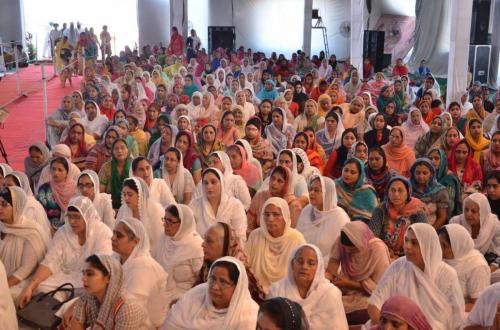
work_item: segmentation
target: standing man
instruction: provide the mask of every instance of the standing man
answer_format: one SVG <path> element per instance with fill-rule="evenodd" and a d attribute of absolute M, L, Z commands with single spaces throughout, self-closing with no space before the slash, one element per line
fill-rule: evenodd
<path fill-rule="evenodd" d="M 111 38 L 110 34 L 107 29 L 107 25 L 105 25 L 101 28 L 103 29 L 101 33 L 100 34 L 101 46 L 102 58 L 104 64 L 105 59 L 105 55 L 108 57 L 112 56 L 111 55 Z"/>
<path fill-rule="evenodd" d="M 58 23 L 53 23 L 53 25 L 52 25 L 54 29 L 50 32 L 49 37 L 50 48 L 51 52 L 50 53 L 52 58 L 53 58 L 55 54 L 54 52 L 55 46 L 58 40 L 62 38 L 62 33 L 59 29 L 58 31 Z"/>
<path fill-rule="evenodd" d="M 191 28 L 190 35 L 186 40 L 187 52 L 187 57 L 188 63 L 191 58 L 192 58 L 196 57 L 201 45 L 201 41 L 199 37 L 197 35 L 195 30 Z"/>

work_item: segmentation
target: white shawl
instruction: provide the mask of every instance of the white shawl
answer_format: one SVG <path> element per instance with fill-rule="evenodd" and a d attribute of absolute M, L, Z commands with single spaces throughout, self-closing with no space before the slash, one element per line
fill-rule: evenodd
<path fill-rule="evenodd" d="M 38 262 L 43 259 L 49 243 L 50 237 L 46 230 L 33 218 L 26 217 L 24 213 L 27 200 L 26 195 L 22 189 L 18 187 L 7 187 L 12 197 L 13 217 L 13 224 L 0 223 L 0 232 L 6 234 L 3 240 L 0 240 L 0 259 L 5 266 L 8 277 L 13 274 L 22 266 L 24 246 L 27 241 L 30 244 Z"/>
<path fill-rule="evenodd" d="M 96 102 L 92 101 L 87 101 L 88 103 L 92 103 L 96 109 L 97 113 L 95 118 L 91 121 L 88 118 L 88 116 L 85 116 L 82 120 L 82 124 L 83 124 L 85 128 L 85 132 L 91 135 L 96 134 L 97 134 L 102 137 L 102 136 L 106 129 L 108 125 L 109 121 L 107 117 L 101 114 L 100 109 Z"/>
<path fill-rule="evenodd" d="M 492 327 L 494 323 L 500 301 L 500 283 L 493 284 L 484 291 L 476 302 L 471 312 L 468 316 L 463 327 L 467 326 L 474 325 L 485 327 Z"/>
<path fill-rule="evenodd" d="M 341 228 L 350 220 L 345 211 L 337 205 L 337 195 L 334 181 L 327 177 L 320 176 L 315 174 L 309 179 L 309 185 L 316 180 L 320 180 L 323 198 L 323 210 L 321 211 L 309 204 L 302 210 L 297 223 L 297 230 L 301 232 L 308 243 L 316 245 L 320 250 L 325 262 L 328 263 L 332 247 L 337 239 L 340 235 Z"/>
<path fill-rule="evenodd" d="M 238 268 L 239 276 L 228 308 L 219 310 L 214 307 L 211 300 L 209 287 L 207 283 L 201 284 L 193 288 L 184 295 L 172 308 L 167 315 L 166 319 L 161 329 L 174 329 L 181 330 L 204 329 L 252 330 L 256 329 L 258 306 L 252 299 L 248 287 L 248 279 L 244 265 L 238 260 L 232 257 L 223 257 L 214 262 L 210 270 L 216 265 L 217 261 L 226 261 L 234 264 Z"/>
<path fill-rule="evenodd" d="M 342 302 L 342 293 L 337 287 L 329 282 L 325 277 L 325 269 L 322 254 L 316 245 L 304 244 L 297 248 L 290 255 L 288 263 L 288 272 L 287 277 L 273 284 L 270 289 L 269 298 L 276 297 L 284 297 L 296 302 L 301 305 L 312 329 L 340 329 L 348 329 L 346 316 Z M 314 250 L 318 260 L 316 272 L 313 280 L 305 298 L 302 298 L 297 288 L 294 278 L 292 267 L 292 263 L 299 250 L 304 247 L 308 247 Z"/>
<path fill-rule="evenodd" d="M 208 228 L 217 222 L 221 222 L 228 223 L 234 229 L 242 242 L 246 241 L 247 220 L 245 210 L 241 202 L 227 194 L 223 175 L 218 169 L 212 168 L 205 170 L 203 177 L 210 170 L 211 172 L 216 174 L 220 181 L 221 185 L 221 192 L 220 203 L 216 213 L 215 213 L 206 196 L 204 186 L 202 196 L 193 199 L 189 205 L 193 212 L 196 223 L 197 231 L 202 237 L 208 229 Z"/>
<path fill-rule="evenodd" d="M 296 155 L 296 157 L 300 158 L 303 164 L 303 169 L 301 173 L 299 174 L 307 181 L 305 182 L 309 182 L 310 177 L 313 175 L 319 175 L 321 174 L 318 168 L 315 167 L 310 165 L 310 162 L 305 151 L 299 148 L 293 148 L 292 150 Z"/>
<path fill-rule="evenodd" d="M 18 329 L 18 324 L 16 314 L 16 309 L 13 302 L 8 285 L 6 272 L 3 264 L 0 259 L 0 329 Z"/>
<path fill-rule="evenodd" d="M 491 208 L 485 195 L 481 193 L 474 193 L 464 199 L 463 205 L 465 210 L 465 204 L 467 201 L 471 201 L 477 204 L 480 210 L 480 230 L 478 236 L 474 240 L 474 247 L 483 254 L 492 251 L 499 255 L 500 255 L 500 246 L 496 246 L 494 240 L 495 236 L 500 232 L 500 223 L 497 216 L 491 212 Z M 472 233 L 472 228 L 467 222 L 463 213 L 450 219 L 450 223 L 457 223 L 466 228 L 469 233 Z"/>
<path fill-rule="evenodd" d="M 161 167 L 162 177 L 165 181 L 167 185 L 170 189 L 177 203 L 182 203 L 184 200 L 184 194 L 186 190 L 186 185 L 190 184 L 194 187 L 194 182 L 192 178 L 191 173 L 184 167 L 182 153 L 177 149 L 177 155 L 180 157 L 178 163 L 174 180 L 170 183 L 170 177 L 165 167 L 165 161 L 163 156 L 160 158 L 161 162 Z M 191 182 L 186 182 L 186 177 L 191 177 Z M 187 172 L 188 176 L 185 176 Z"/>
<path fill-rule="evenodd" d="M 474 248 L 474 243 L 468 231 L 462 226 L 458 224 L 449 224 L 445 226 L 448 233 L 454 257 L 453 259 L 444 259 L 442 260 L 455 269 L 465 298 L 466 297 L 477 299 L 483 290 L 489 286 L 491 274 L 489 266 L 484 257 L 479 251 Z M 472 285 L 474 292 L 469 292 Z"/>
<path fill-rule="evenodd" d="M 97 173 L 92 170 L 83 170 L 78 177 L 77 183 L 83 175 L 87 175 L 92 182 L 94 187 L 94 197 L 92 202 L 103 223 L 104 223 L 112 230 L 115 224 L 114 209 L 113 211 L 111 196 L 106 193 L 100 193 L 99 189 L 100 187 L 100 181 Z M 79 189 L 76 193 L 81 196 Z"/>
<path fill-rule="evenodd" d="M 431 225 L 423 223 L 417 223 L 410 226 L 408 230 L 413 230 L 418 241 L 425 266 L 424 272 L 412 262 L 408 261 L 406 257 L 401 257 L 391 264 L 378 284 L 368 302 L 379 309 L 388 298 L 395 295 L 403 295 L 409 297 L 422 309 L 433 329 L 437 330 L 452 329 L 457 329 L 463 320 L 465 307 L 462 291 L 455 271 L 442 261 L 442 252 L 436 231 Z"/>
<path fill-rule="evenodd" d="M 138 198 L 139 220 L 143 223 L 150 241 L 150 246 L 154 246 L 154 245 L 161 235 L 163 231 L 162 218 L 164 215 L 164 209 L 160 204 L 150 199 L 150 191 L 145 181 L 137 177 L 126 178 L 125 181 L 132 180 L 138 189 Z M 128 207 L 126 203 L 122 200 L 122 205 L 118 211 L 116 219 L 119 220 L 126 217 L 133 217 L 133 210 Z"/>

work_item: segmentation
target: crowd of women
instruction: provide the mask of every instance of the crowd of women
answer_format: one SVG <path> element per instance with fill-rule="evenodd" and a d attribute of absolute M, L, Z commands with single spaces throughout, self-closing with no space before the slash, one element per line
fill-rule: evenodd
<path fill-rule="evenodd" d="M 34 142 L 28 149 L 23 173 L 0 163 L 0 298 L 8 307 L 0 321 L 15 329 L 15 308 L 24 308 L 36 293 L 47 292 L 69 281 L 77 290 L 77 296 L 58 311 L 64 328 L 147 329 L 344 329 L 431 329 L 492 328 L 499 321 L 500 279 L 500 94 L 493 96 L 494 109 L 485 109 L 485 96 L 472 90 L 444 108 L 438 83 L 430 73 L 419 88 L 412 86 L 409 76 L 386 77 L 380 71 L 368 80 L 355 67 L 318 56 L 311 60 L 299 52 L 288 59 L 273 53 L 269 59 L 241 48 L 234 53 L 218 49 L 209 57 L 201 51 L 187 63 L 180 57 L 153 52 L 149 57 L 112 57 L 104 63 L 86 67 L 79 89 L 62 99 L 61 107 L 50 115 L 47 142 Z"/>

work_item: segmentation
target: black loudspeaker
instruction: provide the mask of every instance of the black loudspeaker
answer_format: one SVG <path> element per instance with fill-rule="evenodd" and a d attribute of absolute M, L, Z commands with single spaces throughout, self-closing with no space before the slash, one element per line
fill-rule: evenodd
<path fill-rule="evenodd" d="M 491 45 L 469 45 L 469 61 L 470 70 L 473 76 L 473 81 L 479 81 L 483 84 L 488 84 L 488 79 L 490 66 L 491 54 Z"/>
<path fill-rule="evenodd" d="M 208 35 L 209 53 L 212 54 L 212 51 L 220 47 L 226 49 L 235 50 L 235 26 L 208 26 Z"/>
<path fill-rule="evenodd" d="M 376 31 L 364 30 L 363 49 L 363 58 L 370 58 L 371 62 L 374 67 L 375 72 L 383 71 L 382 70 L 384 67 L 384 51 L 385 31 Z"/>
<path fill-rule="evenodd" d="M 488 31 L 490 15 L 491 4 L 491 0 L 474 0 L 472 10 L 470 40 L 471 45 L 481 45 L 488 44 Z"/>

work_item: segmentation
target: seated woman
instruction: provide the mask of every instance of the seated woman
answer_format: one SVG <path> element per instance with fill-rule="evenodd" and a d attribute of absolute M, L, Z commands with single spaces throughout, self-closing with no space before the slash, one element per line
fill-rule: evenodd
<path fill-rule="evenodd" d="M 238 129 L 235 125 L 235 120 L 233 111 L 227 111 L 222 114 L 222 116 L 217 133 L 217 137 L 224 145 L 228 146 L 234 144 L 235 141 L 240 138 L 240 134 Z"/>
<path fill-rule="evenodd" d="M 404 135 L 404 130 L 400 127 L 392 127 L 389 137 L 389 142 L 382 146 L 386 156 L 388 168 L 393 170 L 399 175 L 409 177 L 409 170 L 416 158 L 413 149 L 406 145 Z"/>
<path fill-rule="evenodd" d="M 306 316 L 300 304 L 289 299 L 281 297 L 274 298 L 271 298 L 260 304 L 257 320 L 257 330 L 272 329 L 309 330 L 309 324 Z"/>
<path fill-rule="evenodd" d="M 6 187 L 0 193 L 0 237 L 1 241 L 0 248 L 0 261 L 4 264 L 7 277 L 7 282 L 12 294 L 16 296 L 19 294 L 21 287 L 17 286 L 32 274 L 44 256 L 50 241 L 50 232 L 35 218 L 27 217 L 25 212 L 27 204 L 27 196 L 21 188 L 17 187 Z"/>
<path fill-rule="evenodd" d="M 484 137 L 483 127 L 481 121 L 475 118 L 469 120 L 466 126 L 465 139 L 471 148 L 473 152 L 472 157 L 476 163 L 480 164 L 480 156 L 482 151 L 487 149 L 490 144 L 490 140 Z"/>
<path fill-rule="evenodd" d="M 119 210 L 116 217 L 117 221 L 123 218 L 130 217 L 136 218 L 142 222 L 146 230 L 149 240 L 150 246 L 153 246 L 160 237 L 162 230 L 162 219 L 164 216 L 164 209 L 160 204 L 151 199 L 150 195 L 150 191 L 145 181 L 137 177 L 127 178 L 123 183 L 122 194 L 122 205 Z"/>
<path fill-rule="evenodd" d="M 370 149 L 376 146 L 380 146 L 388 143 L 389 139 L 389 134 L 390 132 L 388 128 L 383 113 L 378 113 L 370 117 L 369 122 L 371 128 L 368 132 L 364 132 L 363 139 L 366 143 L 369 149 Z"/>
<path fill-rule="evenodd" d="M 433 329 L 427 320 L 425 315 L 420 308 L 414 301 L 407 297 L 402 295 L 397 295 L 391 297 L 385 301 L 380 310 L 380 323 L 369 330 L 397 329 L 399 328 L 415 330 L 431 330 Z"/>
<path fill-rule="evenodd" d="M 234 174 L 242 177 L 250 194 L 250 196 L 254 196 L 260 187 L 262 183 L 262 176 L 261 169 L 255 166 L 254 163 L 250 162 L 248 158 L 246 149 L 241 145 L 237 144 L 233 144 L 226 149 L 227 155 L 230 160 L 231 167 Z M 249 204 L 246 210 L 251 205 Z"/>
<path fill-rule="evenodd" d="M 405 236 L 405 256 L 392 263 L 384 274 L 368 301 L 368 311 L 373 325 L 379 324 L 381 307 L 388 298 L 395 295 L 403 295 L 415 301 L 421 308 L 433 329 L 458 329 L 464 318 L 465 305 L 461 288 L 456 273 L 452 268 L 442 261 L 442 254 L 438 236 L 434 228 L 428 224 L 417 223 L 409 226 Z"/>
<path fill-rule="evenodd" d="M 292 125 L 287 123 L 287 118 L 285 110 L 280 108 L 274 108 L 272 111 L 272 123 L 264 128 L 265 130 L 264 134 L 271 146 L 274 155 L 278 155 L 282 149 L 286 149 L 291 147 L 293 138 L 296 132 Z"/>
<path fill-rule="evenodd" d="M 258 305 L 252 300 L 248 287 L 248 278 L 243 264 L 238 260 L 232 257 L 223 257 L 214 262 L 211 268 L 207 283 L 201 284 L 188 291 L 172 308 L 167 315 L 162 328 L 167 329 L 233 329 L 252 330 L 256 328 Z"/>
<path fill-rule="evenodd" d="M 247 235 L 252 231 L 261 226 L 261 221 L 262 207 L 270 197 L 278 197 L 283 199 L 287 202 L 289 211 L 291 218 L 291 227 L 295 228 L 297 224 L 297 220 L 300 214 L 302 208 L 301 205 L 293 193 L 292 180 L 293 182 L 291 171 L 286 167 L 278 165 L 272 170 L 269 181 L 268 189 L 262 190 L 257 193 L 252 200 L 249 210 L 247 212 Z"/>
<path fill-rule="evenodd" d="M 203 172 L 202 181 L 202 196 L 196 198 L 192 200 L 189 206 L 193 212 L 196 223 L 197 232 L 202 236 L 210 226 L 217 222 L 224 222 L 230 224 L 236 231 L 242 242 L 246 241 L 247 220 L 243 204 L 238 200 L 227 193 L 223 175 L 218 169 L 212 168 L 208 168 Z"/>
<path fill-rule="evenodd" d="M 409 111 L 408 117 L 402 125 L 403 130 L 404 128 L 406 140 L 405 141 L 408 146 L 413 149 L 416 143 L 421 137 L 426 135 L 429 131 L 429 125 L 423 120 L 421 111 L 416 107 L 411 107 Z"/>
<path fill-rule="evenodd" d="M 114 126 L 110 126 L 105 132 L 103 137 L 102 142 L 95 145 L 89 150 L 85 162 L 85 168 L 99 173 L 101 168 L 107 161 L 111 159 L 112 155 L 112 148 L 114 141 L 120 137 L 120 132 L 118 127 Z"/>
<path fill-rule="evenodd" d="M 303 209 L 298 220 L 296 229 L 302 233 L 307 243 L 312 244 L 318 247 L 325 262 L 327 263 L 330 257 L 331 248 L 338 237 L 339 237 L 341 228 L 350 220 L 345 211 L 337 205 L 337 195 L 334 181 L 329 178 L 317 175 L 313 175 L 309 182 L 309 188 L 310 204 Z"/>
<path fill-rule="evenodd" d="M 336 239 L 331 251 L 329 263 L 325 275 L 330 280 L 343 291 L 343 304 L 350 324 L 360 324 L 368 321 L 368 315 L 366 310 L 368 305 L 367 300 L 388 267 L 390 263 L 389 251 L 383 241 L 375 237 L 367 225 L 360 221 L 354 221 L 346 224 L 342 229 L 339 237 Z M 339 275 L 339 268 L 341 271 Z"/>
<path fill-rule="evenodd" d="M 474 242 L 469 233 L 464 227 L 458 224 L 448 224 L 438 230 L 438 233 L 443 254 L 443 261 L 455 269 L 461 286 L 466 305 L 466 312 L 470 310 L 480 295 L 490 284 L 490 279 L 491 275 L 489 266 L 484 257 L 479 251 L 474 248 Z"/>
<path fill-rule="evenodd" d="M 118 256 L 124 272 L 123 279 L 123 291 L 124 297 L 135 302 L 147 312 L 147 323 L 148 327 L 159 327 L 163 323 L 166 311 L 168 310 L 169 303 L 166 299 L 167 274 L 160 264 L 151 256 L 150 251 L 149 239 L 142 222 L 135 218 L 130 217 L 126 217 L 118 220 L 113 230 L 112 244 L 113 250 Z"/>
<path fill-rule="evenodd" d="M 500 275 L 499 264 L 500 266 L 500 223 L 496 215 L 492 213 L 486 196 L 481 193 L 473 193 L 464 200 L 463 207 L 463 214 L 454 217 L 450 219 L 450 223 L 456 223 L 462 225 L 470 234 L 474 242 L 474 248 L 478 250 L 484 255 L 486 260 L 490 266 L 493 279 Z"/>
<path fill-rule="evenodd" d="M 347 156 L 351 147 L 357 142 L 356 131 L 352 128 L 350 129 L 346 129 L 342 134 L 340 147 L 337 149 L 332 151 L 325 166 L 323 171 L 323 175 L 331 178 L 335 179 L 339 178 L 342 174 L 342 169 L 347 159 Z"/>
<path fill-rule="evenodd" d="M 121 191 L 123 183 L 129 176 L 132 159 L 126 141 L 121 138 L 117 138 L 112 145 L 112 156 L 110 160 L 105 163 L 99 171 L 100 191 L 102 193 L 107 193 L 111 195 L 113 209 L 118 210 L 121 205 Z"/>
<path fill-rule="evenodd" d="M 396 172 L 388 168 L 385 153 L 383 149 L 379 146 L 375 146 L 369 149 L 368 157 L 368 161 L 366 165 L 365 164 L 366 179 L 369 184 L 374 187 L 377 194 L 377 198 L 381 201 L 384 200 L 385 196 L 386 189 L 389 182 L 395 175 L 396 177 Z"/>
<path fill-rule="evenodd" d="M 483 174 L 483 178 L 489 172 L 495 170 L 500 170 L 500 131 L 495 131 L 491 136 L 491 142 L 487 150 L 482 151 L 479 164 L 480 164 Z"/>
<path fill-rule="evenodd" d="M 159 168 L 160 164 L 160 159 L 170 147 L 173 147 L 175 143 L 175 137 L 178 133 L 178 129 L 174 126 L 169 124 L 164 125 L 166 126 L 161 127 L 161 134 L 159 138 L 154 142 L 150 146 L 148 151 L 147 158 L 154 170 L 155 169 Z"/>
<path fill-rule="evenodd" d="M 335 107 L 326 114 L 325 119 L 325 128 L 321 129 L 316 133 L 316 137 L 317 141 L 323 148 L 327 156 L 340 147 L 342 142 L 342 136 L 345 129 L 339 115 L 334 109 L 336 108 L 340 109 L 339 107 Z"/>
<path fill-rule="evenodd" d="M 41 186 L 45 183 L 50 182 L 52 176 L 50 163 L 54 158 L 62 157 L 68 160 L 69 165 L 70 169 L 69 172 L 76 183 L 77 178 L 80 173 L 80 169 L 76 165 L 71 162 L 71 150 L 67 145 L 63 144 L 58 144 L 52 148 L 51 153 L 51 157 L 49 161 L 45 167 L 41 171 L 37 186 L 35 186 L 34 193 L 36 195 L 38 195 L 39 190 Z M 0 183 L 2 183 L 2 176 L 0 172 Z M 12 168 L 8 173 L 12 172 Z M 1 169 L 1 163 L 0 166 Z"/>
<path fill-rule="evenodd" d="M 452 172 L 448 168 L 448 164 L 445 151 L 439 148 L 435 148 L 430 150 L 427 157 L 429 158 L 436 172 L 436 179 L 438 183 L 442 185 L 448 190 L 449 200 L 449 208 L 448 217 L 458 215 L 462 212 L 462 208 L 461 191 L 460 183 L 457 176 Z"/>
<path fill-rule="evenodd" d="M 387 189 L 387 197 L 374 211 L 371 219 L 368 224 L 374 235 L 384 241 L 388 247 L 393 260 L 403 255 L 404 236 L 408 228 L 411 224 L 420 222 L 427 223 L 427 218 L 425 212 L 426 206 L 418 199 L 411 196 L 411 184 L 406 178 L 399 176 L 395 176 L 389 182 Z"/>
<path fill-rule="evenodd" d="M 308 182 L 311 176 L 316 174 L 319 175 L 321 173 L 318 168 L 311 166 L 308 158 L 306 153 L 303 149 L 297 148 L 292 148 L 292 151 L 295 153 L 297 161 L 297 172 Z"/>
<path fill-rule="evenodd" d="M 3 307 L 0 311 L 0 327 L 4 329 L 18 329 L 18 323 L 16 313 L 16 308 L 14 304 L 13 300 L 10 294 L 9 289 L 6 271 L 4 265 L 0 259 L 0 303 Z"/>
<path fill-rule="evenodd" d="M 430 160 L 426 158 L 418 158 L 410 169 L 410 180 L 411 180 L 413 196 L 421 200 L 427 207 L 427 222 L 432 225 L 437 229 L 441 228 L 446 223 L 449 218 L 450 208 L 450 199 L 447 188 L 437 182 L 434 168 Z"/>
<path fill-rule="evenodd" d="M 479 298 L 465 321 L 463 329 L 466 330 L 489 329 L 497 329 L 500 325 L 500 313 L 498 309 L 500 305 L 500 283 L 494 283 L 485 290 L 483 292 Z"/>
<path fill-rule="evenodd" d="M 209 167 L 208 162 L 209 157 L 213 152 L 218 151 L 224 150 L 224 146 L 221 141 L 217 139 L 216 134 L 217 130 L 215 126 L 211 124 L 207 124 L 201 129 L 198 140 L 194 147 L 194 149 L 200 158 L 201 164 L 203 170 Z"/>
<path fill-rule="evenodd" d="M 196 225 L 191 209 L 185 205 L 171 204 L 165 209 L 164 226 L 164 233 L 153 248 L 152 255 L 155 260 L 160 264 L 169 276 L 167 282 L 167 296 L 165 300 L 167 304 L 178 299 L 193 286 L 203 262 L 203 256 L 202 239 L 196 231 Z"/>
<path fill-rule="evenodd" d="M 340 178 L 335 180 L 335 184 L 338 197 L 338 205 L 344 209 L 352 220 L 362 220 L 366 222 L 370 219 L 373 211 L 374 211 L 378 204 L 376 193 L 373 187 L 366 183 L 365 179 L 364 164 L 358 158 L 351 158 L 345 162 L 342 172 L 342 176 Z"/>
<path fill-rule="evenodd" d="M 317 142 L 316 134 L 316 130 L 315 130 L 311 127 L 305 127 L 303 131 L 307 135 L 308 139 L 308 143 L 306 152 L 309 150 L 312 156 L 311 159 L 312 163 L 316 163 L 316 155 L 318 155 L 318 159 L 322 164 L 322 168 L 326 162 L 326 158 L 325 151 L 321 145 Z"/>
<path fill-rule="evenodd" d="M 67 137 L 63 142 L 65 144 L 70 148 L 71 152 L 71 161 L 81 170 L 85 169 L 85 160 L 87 156 L 89 148 L 94 145 L 88 145 L 85 140 L 85 130 L 84 125 L 80 122 L 76 122 L 70 126 Z"/>
<path fill-rule="evenodd" d="M 135 157 L 139 155 L 139 148 L 137 143 L 133 137 L 129 134 L 129 124 L 127 120 L 125 119 L 120 119 L 115 122 L 115 124 L 118 128 L 120 133 L 120 138 L 125 140 L 126 142 L 127 147 L 133 157 Z"/>
<path fill-rule="evenodd" d="M 314 130 L 318 130 L 324 127 L 325 118 L 318 113 L 318 105 L 316 101 L 312 99 L 308 99 L 305 103 L 303 113 L 297 115 L 293 122 L 293 126 L 296 132 L 300 132 L 304 130 L 304 128 L 308 127 L 312 127 Z"/>
<path fill-rule="evenodd" d="M 80 195 L 89 198 L 92 202 L 101 220 L 112 230 L 115 224 L 115 213 L 112 206 L 111 196 L 108 194 L 99 192 L 100 183 L 97 173 L 91 170 L 84 170 L 79 176 L 77 181 L 77 185 L 78 195 Z"/>
<path fill-rule="evenodd" d="M 458 129 L 457 127 L 453 126 L 445 130 L 445 131 L 442 136 L 442 139 L 440 148 L 445 152 L 447 160 L 448 158 L 449 160 L 452 150 L 453 146 L 463 138 L 462 134 Z"/>
<path fill-rule="evenodd" d="M 195 141 L 191 132 L 187 131 L 180 131 L 177 135 L 175 141 L 175 147 L 180 151 L 182 155 L 183 165 L 192 175 L 195 185 L 201 180 L 202 167 L 200 158 L 196 152 L 194 148 Z"/>
<path fill-rule="evenodd" d="M 249 263 L 250 267 L 261 284 L 265 293 L 267 293 L 271 284 L 280 280 L 286 275 L 286 268 L 288 257 L 293 250 L 298 246 L 305 243 L 303 235 L 298 231 L 290 227 L 291 221 L 287 202 L 283 199 L 276 197 L 270 197 L 262 207 L 261 216 L 263 220 L 261 227 L 251 232 L 248 240 L 245 246 L 245 252 L 249 258 Z"/>
<path fill-rule="evenodd" d="M 435 148 L 439 148 L 441 144 L 443 134 L 445 130 L 443 120 L 441 117 L 435 117 L 431 122 L 429 131 L 420 137 L 416 142 L 414 147 L 415 151 L 415 156 L 418 158 L 426 156 L 430 149 Z"/>
<path fill-rule="evenodd" d="M 323 170 L 324 166 L 324 160 L 319 154 L 319 153 L 310 148 L 309 136 L 304 132 L 300 132 L 295 135 L 293 142 L 293 148 L 298 148 L 302 150 L 306 153 L 309 163 L 320 171 L 320 174 Z"/>
<path fill-rule="evenodd" d="M 76 183 L 73 179 L 72 167 L 67 159 L 62 157 L 57 157 L 50 162 L 50 167 L 51 177 L 50 181 L 43 184 L 39 187 L 38 192 L 37 199 L 42 205 L 45 210 L 48 219 L 52 227 L 53 232 L 65 224 L 64 217 L 70 198 L 74 196 L 76 189 Z"/>
<path fill-rule="evenodd" d="M 38 186 L 38 182 L 42 171 L 44 167 L 48 164 L 50 156 L 50 152 L 47 146 L 43 142 L 39 141 L 32 144 L 29 148 L 29 155 L 24 160 L 24 172 L 27 175 L 31 189 L 34 190 Z M 6 174 L 0 173 L 0 176 L 5 176 Z"/>
<path fill-rule="evenodd" d="M 247 141 L 251 149 L 249 151 L 247 148 L 248 155 L 252 154 L 252 156 L 260 163 L 263 179 L 270 170 L 274 164 L 274 160 L 271 146 L 268 140 L 261 135 L 262 131 L 262 122 L 260 118 L 256 116 L 250 118 L 247 122 L 245 126 L 245 133 L 244 140 Z M 261 104 L 267 104 L 267 102 L 263 103 Z"/>
<path fill-rule="evenodd" d="M 159 169 L 154 172 L 154 176 L 164 180 L 171 192 L 177 203 L 181 203 L 187 205 L 189 204 L 192 198 L 195 187 L 193 177 L 189 171 L 189 170 L 184 167 L 183 162 L 182 153 L 176 147 L 170 147 L 164 155 L 160 159 L 161 165 Z"/>
<path fill-rule="evenodd" d="M 263 179 L 263 174 L 262 165 L 258 159 L 254 156 L 252 146 L 251 146 L 249 141 L 243 138 L 241 139 L 236 140 L 235 144 L 240 146 L 244 148 L 246 156 L 246 161 L 254 165 L 257 169 L 257 170 L 259 177 L 259 188 L 262 183 Z M 239 172 L 241 171 L 237 170 L 235 171 Z M 255 118 L 257 117 L 253 117 L 251 118 Z M 248 127 L 248 123 L 247 121 L 247 125 Z M 242 158 L 245 159 L 245 157 Z M 234 167 L 233 170 L 235 170 Z"/>
<path fill-rule="evenodd" d="M 12 187 L 20 187 L 24 192 L 26 196 L 26 204 L 23 213 L 25 217 L 31 220 L 35 220 L 47 234 L 51 237 L 51 226 L 46 214 L 45 210 L 39 201 L 34 197 L 31 189 L 29 184 L 29 180 L 25 173 L 18 171 L 13 171 L 5 177 L 4 184 L 5 182 L 5 186 Z"/>
<path fill-rule="evenodd" d="M 85 286 L 85 294 L 77 301 L 72 320 L 68 328 L 77 329 L 94 328 L 98 326 L 107 329 L 129 329 L 127 330 L 140 329 L 144 325 L 146 318 L 146 313 L 136 303 L 122 297 L 122 292 L 124 272 L 117 260 L 110 256 L 94 254 L 85 259 L 85 264 L 82 271 L 81 279 Z"/>
<path fill-rule="evenodd" d="M 342 295 L 339 289 L 328 281 L 325 277 L 325 271 L 322 253 L 315 245 L 305 244 L 300 246 L 290 254 L 288 264 L 288 273 L 286 277 L 279 281 L 272 284 L 269 293 L 269 297 L 284 297 L 293 300 L 301 305 L 312 329 L 348 329 L 348 326 L 342 302 Z"/>
<path fill-rule="evenodd" d="M 20 308 L 24 307 L 31 299 L 34 293 L 51 291 L 63 284 L 69 282 L 77 289 L 83 287 L 81 272 L 86 258 L 93 254 L 112 254 L 111 242 L 112 232 L 100 219 L 92 203 L 87 197 L 78 196 L 71 199 L 65 217 L 66 222 L 55 234 L 49 245 L 48 251 L 29 282 L 18 298 Z M 63 298 L 56 295 L 56 299 Z"/>
<path fill-rule="evenodd" d="M 132 175 L 139 178 L 143 179 L 146 183 L 150 191 L 151 200 L 155 201 L 164 207 L 170 204 L 176 202 L 171 191 L 164 180 L 158 178 L 154 178 L 153 173 L 153 169 L 149 161 L 144 157 L 140 156 L 135 158 L 132 162 L 131 167 Z"/>
<path fill-rule="evenodd" d="M 463 200 L 465 192 L 472 191 L 480 192 L 483 178 L 481 169 L 478 164 L 472 159 L 473 151 L 465 140 L 461 140 L 454 145 L 448 160 L 449 169 L 457 176 L 460 181 L 462 197 L 460 198 Z"/>

